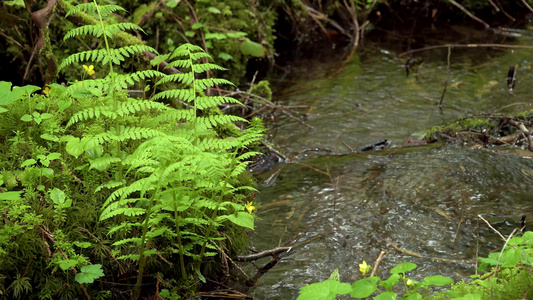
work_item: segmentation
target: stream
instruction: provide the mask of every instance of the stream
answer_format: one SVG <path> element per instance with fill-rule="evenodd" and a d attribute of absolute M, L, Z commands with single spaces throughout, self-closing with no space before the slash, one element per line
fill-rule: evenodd
<path fill-rule="evenodd" d="M 430 145 L 413 145 L 406 142 L 420 140 L 427 129 L 448 123 L 465 116 L 489 112 L 509 113 L 531 109 L 531 87 L 533 83 L 533 50 L 472 48 L 451 50 L 449 80 L 441 110 L 438 106 L 447 74 L 447 48 L 416 53 L 423 58 L 416 77 L 412 72 L 406 77 L 405 60 L 396 57 L 403 50 L 388 43 L 367 41 L 365 45 L 338 74 L 329 79 L 339 68 L 339 62 L 326 59 L 303 61 L 298 69 L 299 77 L 280 96 L 283 105 L 305 105 L 309 108 L 291 111 L 313 129 L 283 114 L 279 114 L 273 130 L 273 145 L 293 161 L 277 164 L 273 170 L 257 177 L 261 183 L 278 172 L 270 184 L 259 186 L 256 229 L 252 237 L 253 246 L 259 250 L 295 245 L 275 266 L 263 276 L 249 294 L 256 299 L 295 299 L 301 286 L 324 280 L 338 267 L 341 281 L 352 283 L 362 278 L 358 265 L 364 260 L 372 267 L 381 251 L 386 251 L 376 272 L 385 280 L 391 268 L 402 262 L 413 262 L 419 266 L 407 276 L 419 280 L 426 276 L 439 274 L 461 280 L 476 271 L 475 258 L 502 248 L 504 242 L 477 215 L 482 215 L 497 230 L 508 236 L 520 223 L 521 216 L 533 210 L 531 196 L 533 189 L 533 160 L 526 155 L 518 155 L 505 147 L 489 149 L 474 146 Z M 392 149 L 355 153 L 351 151 L 384 139 L 392 141 Z M 508 66 L 518 64 L 516 89 L 510 94 L 506 81 Z M 522 30 L 512 44 L 532 45 L 533 32 Z M 392 245 L 423 256 L 419 258 L 397 250 Z M 255 262 L 260 267 L 270 261 L 269 257 Z M 251 275 L 255 269 L 248 265 Z"/>

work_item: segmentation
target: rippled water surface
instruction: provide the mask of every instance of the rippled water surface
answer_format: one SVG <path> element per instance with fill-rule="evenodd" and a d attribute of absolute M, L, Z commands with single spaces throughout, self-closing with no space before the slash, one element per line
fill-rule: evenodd
<path fill-rule="evenodd" d="M 282 152 L 296 160 L 289 164 L 279 164 L 272 172 L 261 175 L 260 180 L 265 180 L 281 167 L 273 185 L 261 187 L 256 201 L 261 203 L 253 244 L 259 250 L 290 245 L 295 246 L 277 265 L 261 278 L 251 293 L 256 299 L 289 299 L 297 297 L 299 288 L 308 283 L 325 280 L 338 267 L 342 281 L 353 282 L 361 277 L 357 265 L 364 260 L 372 265 L 381 251 L 387 251 L 377 273 L 386 275 L 390 268 L 403 261 L 415 262 L 419 267 L 411 276 L 419 279 L 428 275 L 440 274 L 460 279 L 476 270 L 472 262 L 478 254 L 483 255 L 503 245 L 497 236 L 477 215 L 482 215 L 504 234 L 508 234 L 518 225 L 523 214 L 532 211 L 533 177 L 527 174 L 533 167 L 531 158 L 507 150 L 438 145 L 413 146 L 405 141 L 419 139 L 426 129 L 472 114 L 497 111 L 506 112 L 529 109 L 533 78 L 530 63 L 533 59 L 533 50 L 486 51 L 482 49 L 452 50 L 449 84 L 441 111 L 437 106 L 446 76 L 446 49 L 426 53 L 418 77 L 406 75 L 403 65 L 392 50 L 370 44 L 370 50 L 355 58 L 334 77 L 328 78 L 339 66 L 333 62 L 320 62 L 306 67 L 301 76 L 284 94 L 291 94 L 283 99 L 287 105 L 308 105 L 301 120 L 315 129 L 309 128 L 291 118 L 280 115 L 273 142 Z M 350 151 L 383 139 L 390 139 L 397 150 L 356 153 Z M 509 95 L 505 81 L 508 65 L 519 64 L 518 81 L 515 92 Z M 518 43 L 528 44 L 531 34 L 526 32 Z M 257 262 L 260 267 L 269 260 L 265 259 Z M 304 149 L 319 149 L 300 154 Z M 406 251 L 400 253 L 394 246 Z M 424 257 L 414 257 L 413 252 Z"/>

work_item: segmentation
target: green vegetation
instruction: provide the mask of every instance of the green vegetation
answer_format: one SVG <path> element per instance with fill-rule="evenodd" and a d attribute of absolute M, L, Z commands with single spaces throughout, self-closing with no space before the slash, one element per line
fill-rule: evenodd
<path fill-rule="evenodd" d="M 478 270 L 487 273 L 470 276 L 473 280 L 468 283 L 464 281 L 452 284 L 449 290 L 432 293 L 430 286 L 444 287 L 452 283 L 452 279 L 439 275 L 427 276 L 421 282 L 405 276 L 417 267 L 415 263 L 402 263 L 391 269 L 389 278 L 383 280 L 377 276 L 364 278 L 352 284 L 339 282 L 339 270 L 334 271 L 329 280 L 318 283 L 314 283 L 301 288 L 298 299 L 334 299 L 338 295 L 350 295 L 354 298 L 364 298 L 376 295 L 372 298 L 377 300 L 392 299 L 452 299 L 471 300 L 494 299 L 500 300 L 507 299 L 533 299 L 533 296 L 529 293 L 533 285 L 532 269 L 533 265 L 533 232 L 528 231 L 521 236 L 511 237 L 507 240 L 501 252 L 491 254 L 486 258 L 479 258 L 481 263 Z M 358 266 L 364 277 L 371 268 L 364 262 Z"/>
<path fill-rule="evenodd" d="M 59 64 L 59 70 L 80 69 L 81 78 L 65 86 L 52 82 L 39 94 L 36 86 L 13 87 L 9 82 L 0 82 L 0 138 L 0 199 L 2 209 L 0 215 L 0 294 L 2 298 L 70 299 L 75 298 L 116 299 L 125 291 L 131 291 L 131 297 L 165 295 L 171 299 L 195 291 L 206 275 L 213 275 L 218 271 L 216 255 L 243 252 L 248 230 L 254 227 L 253 204 L 245 199 L 254 191 L 251 181 L 244 175 L 248 159 L 257 154 L 248 150 L 262 137 L 263 127 L 260 120 L 252 120 L 242 133 L 232 122 L 248 123 L 243 118 L 217 113 L 218 105 L 226 103 L 240 104 L 234 98 L 205 95 L 206 88 L 232 83 L 227 80 L 204 76 L 208 71 L 225 69 L 210 62 L 212 58 L 199 47 L 187 43 L 151 61 L 155 67 L 163 60 L 169 62 L 167 68 L 176 67 L 183 72 L 168 75 L 156 70 L 128 71 L 129 61 L 143 51 L 158 52 L 145 45 L 119 45 L 116 37 L 128 30 L 143 31 L 139 26 L 129 23 L 108 23 L 103 20 L 123 8 L 116 5 L 97 5 L 96 1 L 72 7 L 66 17 L 89 16 L 99 21 L 69 30 L 64 39 L 95 40 L 101 48 L 73 53 Z M 132 98 L 125 90 L 135 84 L 144 86 L 143 98 Z M 146 281 L 153 284 L 151 289 L 142 288 Z M 171 106 L 160 101 L 168 101 L 176 105 Z"/>

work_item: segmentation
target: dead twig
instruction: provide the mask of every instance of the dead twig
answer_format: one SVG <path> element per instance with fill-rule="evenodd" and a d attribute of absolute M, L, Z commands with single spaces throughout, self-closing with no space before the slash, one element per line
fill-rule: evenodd
<path fill-rule="evenodd" d="M 397 56 L 403 57 L 414 53 L 431 50 L 451 47 L 452 48 L 495 48 L 518 49 L 533 49 L 533 46 L 523 45 L 513 45 L 495 44 L 490 43 L 486 44 L 447 44 L 430 46 L 411 50 L 401 53 Z"/>
<path fill-rule="evenodd" d="M 383 258 L 384 254 L 389 253 L 391 252 L 385 251 L 380 251 L 379 255 L 374 264 L 372 271 L 370 275 L 370 277 L 373 277 L 375 274 L 379 265 L 381 262 Z"/>
<path fill-rule="evenodd" d="M 276 248 L 259 252 L 254 254 L 243 256 L 238 256 L 234 259 L 237 261 L 246 262 L 253 261 L 269 256 L 274 256 L 286 252 L 288 253 L 292 248 L 293 247 L 276 247 Z"/>
<path fill-rule="evenodd" d="M 474 15 L 461 5 L 455 1 L 453 0 L 448 0 L 449 2 L 457 7 L 471 18 L 476 21 L 484 25 L 486 29 L 490 28 L 490 25 Z M 521 0 L 523 1 L 525 0 Z"/>
<path fill-rule="evenodd" d="M 442 106 L 443 100 L 447 89 L 450 73 L 450 65 L 451 51 L 451 47 L 448 47 L 447 62 L 447 74 L 442 94 L 438 104 L 439 108 L 443 107 Z"/>

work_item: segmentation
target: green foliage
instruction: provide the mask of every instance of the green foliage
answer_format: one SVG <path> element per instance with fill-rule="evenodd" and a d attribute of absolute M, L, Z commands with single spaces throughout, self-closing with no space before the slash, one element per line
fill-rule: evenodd
<path fill-rule="evenodd" d="M 109 19 L 124 9 L 116 5 L 100 6 L 92 2 L 74 7 L 67 15 L 83 17 L 90 15 L 100 21 L 95 24 L 72 29 L 66 36 L 69 41 L 91 38 L 102 48 L 72 54 L 60 63 L 61 70 L 79 68 L 82 77 L 66 86 L 53 83 L 45 87 L 38 96 L 35 86 L 13 87 L 9 82 L 0 82 L 0 208 L 0 292 L 8 298 L 40 297 L 44 299 L 89 297 L 99 299 L 120 297 L 116 292 L 116 278 L 138 278 L 137 283 L 123 281 L 136 299 L 140 294 L 141 279 L 150 280 L 157 274 L 180 287 L 194 289 L 198 279 L 204 279 L 205 270 L 211 269 L 219 250 L 234 247 L 225 242 L 228 235 L 235 245 L 246 239 L 245 229 L 253 229 L 254 219 L 251 201 L 246 206 L 246 196 L 256 190 L 241 182 L 248 160 L 255 154 L 246 149 L 258 142 L 264 129 L 260 121 L 252 120 L 247 130 L 240 132 L 232 122 L 247 122 L 240 117 L 222 115 L 217 106 L 228 103 L 239 104 L 234 98 L 207 95 L 205 90 L 216 85 L 232 84 L 226 80 L 207 76 L 206 72 L 222 71 L 201 48 L 187 44 L 162 58 L 183 70 L 182 74 L 170 75 L 154 70 L 131 71 L 131 61 L 140 51 L 156 51 L 146 46 L 124 45 L 117 47 L 116 40 L 124 34 L 123 30 L 140 29 L 128 23 L 121 24 Z M 134 99 L 124 90 L 132 86 L 149 84 L 160 90 L 154 98 Z M 182 108 L 174 108 L 157 100 L 182 103 Z M 219 132 L 232 132 L 231 136 L 220 136 Z M 184 292 L 176 287 L 172 293 Z"/>
<path fill-rule="evenodd" d="M 402 263 L 391 269 L 389 278 L 383 280 L 378 277 L 370 277 L 361 279 L 350 285 L 339 281 L 338 270 L 334 271 L 329 280 L 302 287 L 298 299 L 335 299 L 336 295 L 344 295 L 349 294 L 354 298 L 364 298 L 376 295 L 373 299 L 436 299 L 440 300 L 449 299 L 473 300 L 478 299 L 532 299 L 528 292 L 533 288 L 533 232 L 528 231 L 521 236 L 509 238 L 506 242 L 501 252 L 491 254 L 486 258 L 479 258 L 480 262 L 479 271 L 489 271 L 485 274 L 471 276 L 474 280 L 466 284 L 465 280 L 454 284 L 452 279 L 439 275 L 427 276 L 421 282 L 407 278 L 405 274 L 417 268 L 415 263 Z M 452 284 L 448 290 L 430 295 L 430 286 L 442 287 Z M 400 297 L 393 289 L 400 282 L 405 291 Z M 359 267 L 363 275 L 371 269 L 364 261 Z"/>

